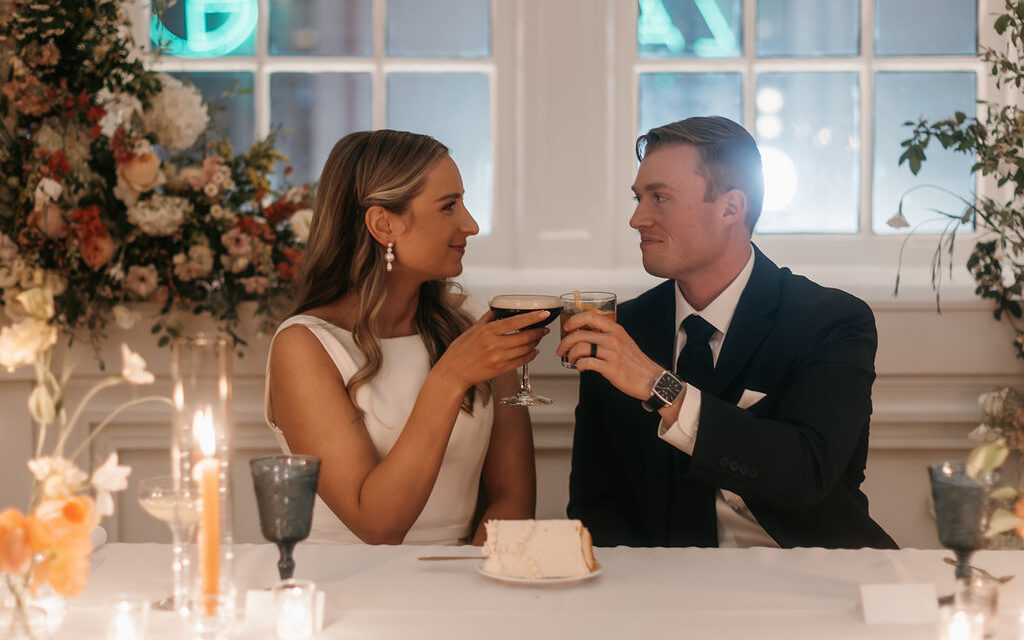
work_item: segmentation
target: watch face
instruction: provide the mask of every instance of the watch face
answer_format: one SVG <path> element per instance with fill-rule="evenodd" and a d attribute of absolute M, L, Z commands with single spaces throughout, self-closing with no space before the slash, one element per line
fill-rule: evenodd
<path fill-rule="evenodd" d="M 655 382 L 654 392 L 667 404 L 673 403 L 683 389 L 683 383 L 671 373 L 666 372 Z"/>

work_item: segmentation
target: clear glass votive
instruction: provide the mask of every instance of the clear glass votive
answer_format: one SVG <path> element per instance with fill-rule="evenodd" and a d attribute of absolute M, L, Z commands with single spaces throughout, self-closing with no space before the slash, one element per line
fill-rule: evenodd
<path fill-rule="evenodd" d="M 147 634 L 150 609 L 150 603 L 148 599 L 131 596 L 120 596 L 112 599 L 106 630 L 106 640 L 144 640 Z"/>
<path fill-rule="evenodd" d="M 968 606 L 955 602 L 949 605 L 940 607 L 938 619 L 938 640 L 984 640 L 985 614 L 975 606 Z"/>
<path fill-rule="evenodd" d="M 958 580 L 957 589 L 954 594 L 954 606 L 980 613 L 983 617 L 983 632 L 985 637 L 990 638 L 996 635 L 998 616 L 998 584 L 993 581 L 983 579 L 978 576 L 967 580 Z"/>
<path fill-rule="evenodd" d="M 315 619 L 316 585 L 311 580 L 291 579 L 279 582 L 274 588 L 275 614 L 275 631 L 277 640 L 305 640 L 313 637 L 315 632 Z"/>

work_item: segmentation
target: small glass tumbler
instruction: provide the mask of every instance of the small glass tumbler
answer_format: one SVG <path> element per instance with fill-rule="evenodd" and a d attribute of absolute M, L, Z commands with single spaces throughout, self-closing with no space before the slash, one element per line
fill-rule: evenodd
<path fill-rule="evenodd" d="M 291 579 L 282 581 L 274 587 L 275 615 L 275 631 L 277 640 L 306 640 L 313 637 L 316 631 L 315 624 L 316 584 L 309 580 L 302 580 Z"/>
<path fill-rule="evenodd" d="M 949 605 L 940 607 L 938 619 L 938 640 L 983 640 L 984 634 L 985 616 L 983 612 L 972 606 L 966 607 L 955 602 Z"/>
<path fill-rule="evenodd" d="M 106 630 L 106 640 L 144 640 L 147 633 L 150 609 L 150 600 L 132 596 L 120 596 L 112 599 Z"/>
<path fill-rule="evenodd" d="M 957 588 L 954 594 L 954 606 L 966 611 L 970 611 L 983 616 L 983 632 L 985 637 L 991 638 L 996 635 L 998 618 L 998 583 L 978 577 L 973 577 L 969 579 L 957 581 Z"/>
<path fill-rule="evenodd" d="M 592 291 L 575 291 L 560 295 L 562 306 L 560 317 L 561 338 L 565 337 L 566 333 L 564 329 L 565 323 L 574 315 L 586 311 L 593 311 L 610 317 L 612 321 L 616 321 L 616 309 L 617 299 L 616 294 L 608 292 Z M 562 367 L 574 369 L 567 356 L 561 356 Z"/>

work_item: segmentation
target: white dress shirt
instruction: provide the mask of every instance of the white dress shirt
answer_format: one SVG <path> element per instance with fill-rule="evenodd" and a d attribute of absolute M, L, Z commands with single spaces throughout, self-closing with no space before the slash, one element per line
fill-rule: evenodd
<path fill-rule="evenodd" d="M 677 327 L 673 362 L 677 359 L 686 342 L 686 335 L 681 326 L 682 320 L 692 314 L 699 315 L 716 329 L 709 340 L 713 360 L 716 365 L 724 341 L 741 295 L 749 280 L 754 265 L 754 254 L 752 249 L 750 256 L 745 266 L 724 291 L 702 310 L 697 312 L 683 296 L 677 284 L 675 288 L 675 326 Z M 739 495 L 719 488 L 716 492 L 716 510 L 719 547 L 749 547 L 758 546 L 779 547 L 757 521 Z M 684 452 L 692 455 L 698 432 L 701 403 L 701 390 L 687 383 L 685 393 L 676 422 L 670 425 L 661 422 L 659 426 L 659 437 Z"/>

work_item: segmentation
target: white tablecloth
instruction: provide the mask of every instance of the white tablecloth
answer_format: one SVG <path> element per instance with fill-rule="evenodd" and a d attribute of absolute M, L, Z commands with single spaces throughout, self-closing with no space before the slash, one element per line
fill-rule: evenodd
<path fill-rule="evenodd" d="M 420 555 L 459 555 L 479 552 L 471 547 L 378 547 L 299 544 L 296 577 L 313 579 L 326 593 L 325 628 L 319 638 L 398 639 L 402 638 L 539 640 L 547 638 L 693 638 L 868 639 L 872 638 L 935 639 L 935 625 L 866 625 L 859 606 L 860 583 L 934 583 L 939 595 L 953 591 L 953 568 L 940 560 L 950 552 L 914 550 L 901 551 L 797 549 L 596 549 L 603 575 L 572 585 L 522 586 L 498 582 L 477 573 L 475 561 L 419 562 Z M 102 637 L 111 595 L 126 592 L 158 599 L 170 590 L 170 547 L 163 544 L 109 544 L 95 552 L 87 591 L 69 603 L 69 612 L 57 637 L 70 639 Z M 997 574 L 1018 574 L 1018 578 L 1000 587 L 1000 638 L 1017 640 L 1017 619 L 1024 606 L 1024 552 L 977 552 L 972 562 Z M 269 545 L 238 545 L 234 570 L 240 592 L 272 585 L 276 577 L 276 549 Z M 178 637 L 173 613 L 153 613 L 150 622 L 150 639 Z M 240 623 L 237 637 L 271 637 L 269 628 L 261 633 Z"/>

